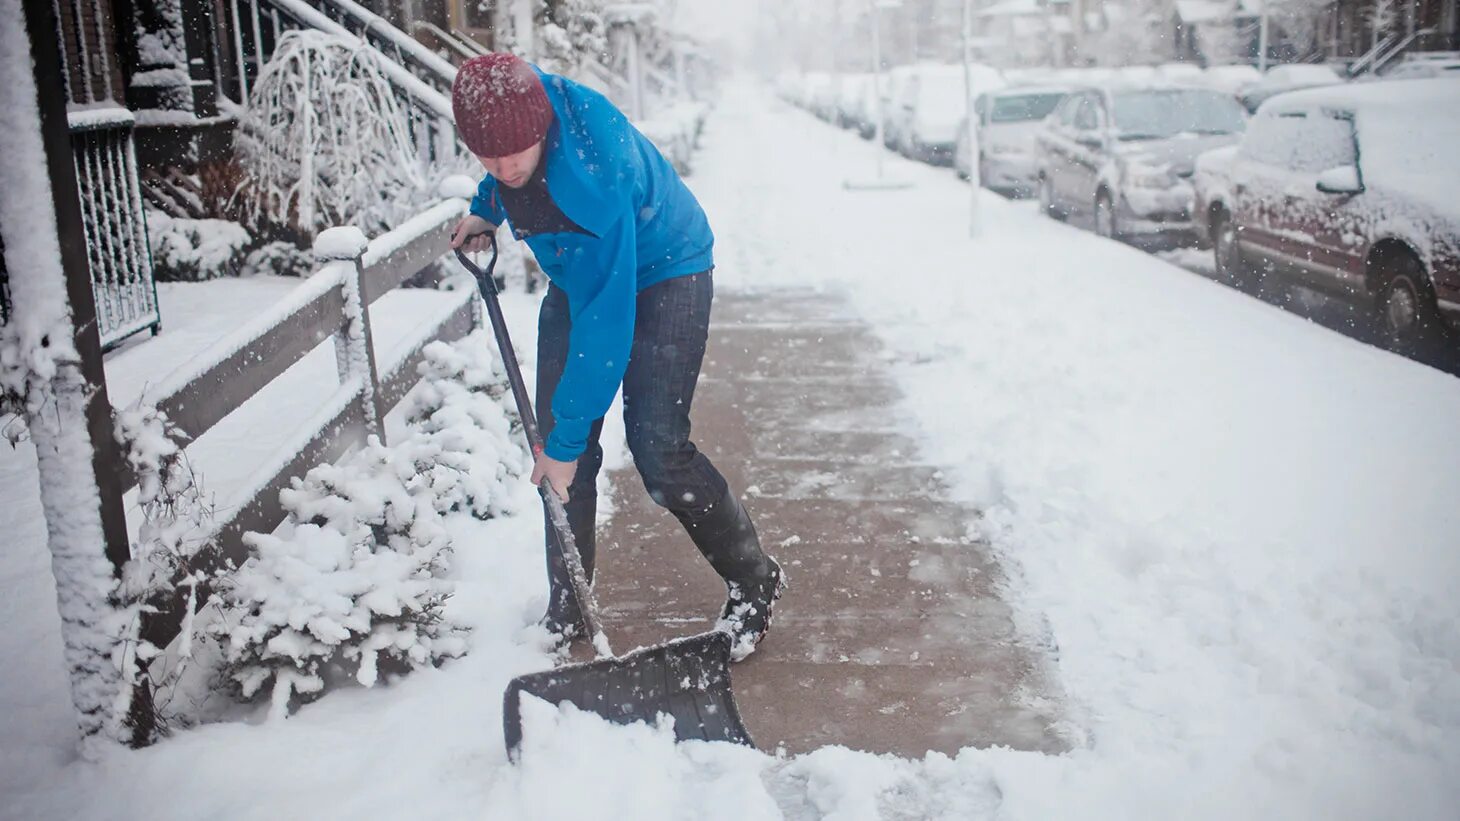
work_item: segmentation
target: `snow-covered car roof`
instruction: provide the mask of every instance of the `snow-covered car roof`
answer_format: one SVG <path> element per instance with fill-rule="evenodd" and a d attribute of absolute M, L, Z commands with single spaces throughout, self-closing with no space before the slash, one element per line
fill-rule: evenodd
<path fill-rule="evenodd" d="M 998 98 L 1050 94 L 1066 94 L 1072 91 L 1076 87 L 1066 84 L 1039 84 L 1021 85 L 983 91 L 979 96 L 986 96 L 990 98 Z"/>
<path fill-rule="evenodd" d="M 1270 106 L 1278 110 L 1295 110 L 1317 106 L 1339 108 L 1350 111 L 1378 112 L 1386 110 L 1399 116 L 1411 116 L 1423 112 L 1427 121 L 1432 118 L 1448 119 L 1460 117 L 1460 84 L 1448 78 L 1439 78 L 1397 83 L 1376 82 L 1361 84 L 1345 84 L 1321 86 L 1287 92 L 1271 100 L 1264 108 Z"/>
<path fill-rule="evenodd" d="M 1261 85 L 1265 87 L 1277 87 L 1295 85 L 1337 84 L 1342 82 L 1342 78 L 1333 69 L 1326 65 L 1297 63 L 1280 65 L 1270 68 L 1264 76 Z"/>
<path fill-rule="evenodd" d="M 1454 175 L 1436 172 L 1453 167 L 1455 146 L 1460 145 L 1460 83 L 1450 78 L 1385 81 L 1349 85 L 1327 86 L 1291 92 L 1272 98 L 1259 110 L 1259 116 L 1275 116 L 1283 113 L 1316 110 L 1342 113 L 1353 117 L 1359 144 L 1361 170 L 1366 186 L 1377 186 L 1414 199 L 1451 219 L 1460 220 L 1460 201 L 1454 194 Z"/>

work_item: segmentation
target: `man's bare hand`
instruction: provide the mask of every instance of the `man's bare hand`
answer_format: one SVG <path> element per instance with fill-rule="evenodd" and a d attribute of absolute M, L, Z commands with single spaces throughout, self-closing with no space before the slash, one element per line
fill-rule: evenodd
<path fill-rule="evenodd" d="M 494 241 L 496 227 L 482 218 L 474 214 L 469 214 L 458 223 L 453 233 L 451 241 L 451 248 L 455 249 L 459 248 L 468 252 L 474 252 L 486 250 Z"/>
<path fill-rule="evenodd" d="M 560 461 L 552 458 L 543 453 L 538 453 L 531 476 L 531 480 L 534 486 L 539 486 L 544 478 L 548 479 L 554 492 L 563 502 L 567 502 L 569 498 L 569 488 L 576 474 L 577 465 L 576 460 L 567 462 Z"/>

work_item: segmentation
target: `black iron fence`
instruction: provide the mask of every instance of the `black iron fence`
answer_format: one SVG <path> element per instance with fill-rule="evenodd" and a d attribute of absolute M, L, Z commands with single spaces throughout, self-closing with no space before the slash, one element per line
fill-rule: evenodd
<path fill-rule="evenodd" d="M 81 199 L 82 217 L 99 333 L 104 348 L 113 346 L 134 333 L 149 329 L 154 335 L 160 328 L 160 318 L 132 135 L 133 116 L 124 108 L 73 110 L 68 117 L 73 161 Z"/>

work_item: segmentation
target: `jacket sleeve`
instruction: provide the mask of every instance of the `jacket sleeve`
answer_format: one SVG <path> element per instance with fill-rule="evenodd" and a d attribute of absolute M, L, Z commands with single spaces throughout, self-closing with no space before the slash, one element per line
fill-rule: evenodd
<path fill-rule="evenodd" d="M 490 175 L 485 175 L 479 184 L 477 191 L 470 204 L 470 213 L 480 217 L 495 226 L 500 226 L 506 220 L 506 214 L 502 207 L 497 181 Z"/>
<path fill-rule="evenodd" d="M 607 413 L 625 373 L 633 340 L 637 293 L 636 226 L 631 212 L 625 207 L 611 227 L 600 238 L 582 243 L 566 267 L 567 281 L 584 283 L 584 287 L 566 287 L 571 318 L 567 362 L 551 405 L 555 425 L 545 444 L 545 453 L 555 460 L 572 461 L 584 452 L 592 424 Z"/>

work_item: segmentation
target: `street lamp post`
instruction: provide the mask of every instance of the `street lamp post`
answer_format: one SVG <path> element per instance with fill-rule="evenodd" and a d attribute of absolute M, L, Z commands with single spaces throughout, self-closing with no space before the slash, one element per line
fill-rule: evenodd
<path fill-rule="evenodd" d="M 1263 0 L 1259 18 L 1258 47 L 1258 61 L 1257 66 L 1259 73 L 1266 73 L 1268 61 L 1269 31 L 1269 18 L 1266 1 Z"/>
<path fill-rule="evenodd" d="M 903 0 L 872 0 L 869 3 L 873 69 L 872 79 L 875 102 L 874 144 L 873 148 L 876 166 L 876 178 L 870 181 L 844 180 L 844 188 L 851 190 L 884 189 L 910 188 L 912 182 L 905 180 L 886 179 L 884 175 L 884 111 L 882 95 L 883 83 L 880 37 L 880 10 L 900 8 Z"/>
<path fill-rule="evenodd" d="M 972 70 L 970 65 L 972 12 L 972 0 L 963 0 L 962 41 L 962 59 L 965 88 L 965 128 L 969 153 L 970 209 L 969 236 L 977 238 L 980 232 L 980 177 L 979 144 L 976 113 L 973 96 Z M 957 149 L 955 144 L 955 162 Z"/>

